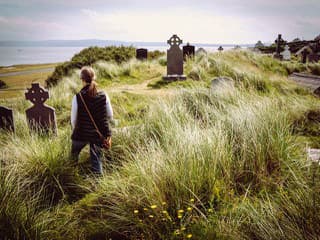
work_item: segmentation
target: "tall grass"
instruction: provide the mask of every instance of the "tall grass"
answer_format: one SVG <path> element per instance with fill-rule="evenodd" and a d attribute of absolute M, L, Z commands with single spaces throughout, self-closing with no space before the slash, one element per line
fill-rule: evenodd
<path fill-rule="evenodd" d="M 112 149 L 106 153 L 105 172 L 101 178 L 86 177 L 83 173 L 89 154 L 83 153 L 78 167 L 70 158 L 70 127 L 68 121 L 68 113 L 72 96 L 81 87 L 75 74 L 51 89 L 52 97 L 49 104 L 57 109 L 59 124 L 58 136 L 41 136 L 29 133 L 23 112 L 27 106 L 22 102 L 17 101 L 16 122 L 17 134 L 0 134 L 1 159 L 0 184 L 0 231 L 3 239 L 206 239 L 319 239 L 319 219 L 315 213 L 320 207 L 318 187 L 319 167 L 308 162 L 305 150 L 306 144 L 299 135 L 309 121 L 303 121 L 304 116 L 318 108 L 318 100 L 288 81 L 284 67 L 273 59 L 240 51 L 216 55 L 200 56 L 186 62 L 186 73 L 196 72 L 200 76 L 198 80 L 202 86 L 214 77 L 226 76 L 232 79 L 232 84 L 224 84 L 212 89 L 200 87 L 194 83 L 171 97 L 163 95 L 152 101 L 147 96 L 117 92 L 110 94 L 118 118 L 125 119 L 126 127 L 114 130 Z M 148 70 L 148 76 L 158 76 L 163 69 L 159 61 L 139 62 L 133 60 L 121 65 L 99 62 L 94 65 L 101 77 L 111 81 L 136 78 Z M 109 84 L 102 81 L 100 85 L 108 90 Z"/>

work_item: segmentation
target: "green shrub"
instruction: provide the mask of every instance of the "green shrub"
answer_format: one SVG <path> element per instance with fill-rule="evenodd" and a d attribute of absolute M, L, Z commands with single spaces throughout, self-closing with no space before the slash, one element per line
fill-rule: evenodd
<path fill-rule="evenodd" d="M 5 82 L 1 80 L 0 81 L 0 89 L 8 88 L 7 87 L 7 86 Z"/>
<path fill-rule="evenodd" d="M 91 47 L 84 49 L 79 53 L 73 56 L 73 58 L 69 61 L 57 66 L 54 71 L 52 75 L 48 77 L 45 84 L 49 87 L 56 85 L 63 77 L 69 75 L 75 69 L 79 69 L 85 66 L 90 66 L 98 61 L 110 61 L 118 63 L 124 62 L 135 56 L 135 49 L 132 47 L 123 47 L 125 46 L 117 47 L 112 46 L 110 47 L 101 48 L 99 47 Z"/>
<path fill-rule="evenodd" d="M 148 54 L 148 59 L 151 60 L 157 59 L 165 55 L 165 52 L 157 50 L 153 51 L 149 51 Z"/>

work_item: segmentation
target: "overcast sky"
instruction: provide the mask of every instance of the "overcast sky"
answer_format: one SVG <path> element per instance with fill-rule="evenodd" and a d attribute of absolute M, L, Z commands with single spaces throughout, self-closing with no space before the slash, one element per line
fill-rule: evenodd
<path fill-rule="evenodd" d="M 284 40 L 291 40 L 297 37 L 305 39 L 313 39 L 320 34 L 320 0 L 176 0 L 85 0 L 0 0 L 0 40 L 20 40 L 77 39 L 94 39 L 136 41 L 155 41 L 160 42 L 165 41 L 174 33 L 178 34 L 185 42 L 204 43 L 254 43 L 258 40 L 265 42 L 274 41 L 278 33 L 282 33 Z"/>

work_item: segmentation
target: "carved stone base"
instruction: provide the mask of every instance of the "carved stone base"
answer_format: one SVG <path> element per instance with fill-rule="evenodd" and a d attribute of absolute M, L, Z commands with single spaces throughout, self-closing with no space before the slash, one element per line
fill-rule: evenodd
<path fill-rule="evenodd" d="M 188 78 L 184 75 L 165 75 L 167 76 L 163 76 L 163 80 L 170 81 L 174 81 L 185 80 Z"/>

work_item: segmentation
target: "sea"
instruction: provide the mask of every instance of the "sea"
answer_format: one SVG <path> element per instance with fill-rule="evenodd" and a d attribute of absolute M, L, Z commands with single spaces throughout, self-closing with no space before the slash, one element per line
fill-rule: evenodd
<path fill-rule="evenodd" d="M 32 64 L 55 63 L 69 61 L 75 54 L 79 52 L 86 47 L 49 47 L 28 47 L 0 46 L 0 66 L 9 66 L 23 64 Z M 163 45 L 161 46 L 145 46 L 141 45 L 134 47 L 141 48 L 146 48 L 150 51 L 157 50 L 162 51 L 166 51 L 168 47 Z M 212 46 L 208 47 L 202 47 L 209 52 L 213 52 L 217 51 L 218 46 Z M 225 50 L 231 49 L 232 47 L 222 45 Z"/>

